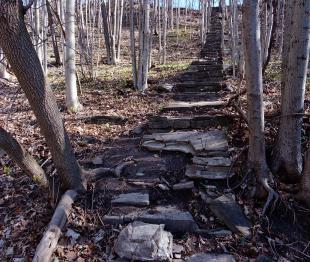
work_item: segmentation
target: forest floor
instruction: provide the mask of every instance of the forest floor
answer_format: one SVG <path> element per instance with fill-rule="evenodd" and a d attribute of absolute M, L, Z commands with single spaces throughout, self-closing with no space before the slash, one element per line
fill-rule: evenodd
<path fill-rule="evenodd" d="M 65 110 L 64 93 L 63 89 L 64 85 L 61 68 L 51 68 L 49 76 L 78 160 L 82 164 L 104 153 L 116 144 L 120 144 L 130 149 L 131 138 L 135 138 L 135 130 L 145 124 L 148 119 L 158 113 L 164 104 L 171 99 L 170 94 L 161 91 L 160 86 L 166 83 L 173 83 L 175 77 L 186 69 L 200 49 L 197 41 L 187 41 L 182 47 L 171 46 L 169 61 L 165 66 L 157 65 L 150 70 L 150 88 L 143 95 L 131 89 L 130 65 L 127 61 L 128 56 L 117 66 L 100 65 L 98 72 L 98 80 L 81 80 L 82 89 L 81 102 L 85 108 L 77 115 L 68 114 Z M 287 185 L 276 179 L 276 188 L 280 195 L 280 200 L 274 212 L 267 217 L 260 218 L 263 202 L 247 198 L 240 191 L 236 192 L 237 201 L 244 209 L 254 225 L 255 236 L 249 241 L 241 237 L 229 236 L 211 240 L 202 236 L 188 234 L 178 237 L 175 242 L 187 248 L 181 253 L 183 257 L 202 251 L 214 250 L 233 253 L 238 261 L 250 261 L 263 254 L 277 261 L 310 261 L 310 227 L 309 218 L 310 212 L 295 201 L 292 196 L 297 185 Z M 54 210 L 55 200 L 35 185 L 4 153 L 0 153 L 0 261 L 30 261 Z M 100 218 L 109 212 L 108 200 L 111 196 L 95 193 L 94 187 L 90 187 L 88 193 L 77 200 L 64 236 L 60 241 L 56 254 L 58 261 L 107 261 L 113 257 L 113 243 L 121 228 L 105 225 Z M 49 151 L 40 133 L 38 125 L 25 96 L 17 83 L 2 82 L 0 86 L 0 124 L 17 138 L 36 158 L 49 175 L 54 174 L 54 169 Z M 278 119 L 280 91 L 280 68 L 278 63 L 272 62 L 267 72 L 264 87 L 264 101 L 266 109 L 266 133 L 268 160 L 275 137 Z M 213 228 L 220 224 L 205 208 L 205 204 L 195 196 L 195 191 L 189 196 L 176 196 L 196 200 L 189 200 L 188 205 L 198 223 L 209 222 Z M 246 145 L 248 137 L 246 123 L 236 115 L 233 124 L 228 130 L 230 146 L 241 149 Z M 236 93 L 245 88 L 243 81 L 230 80 L 226 81 Z M 305 148 L 308 135 L 309 120 L 305 119 L 303 134 Z M 242 109 L 246 109 L 246 99 L 244 95 L 239 97 L 238 102 Z M 243 157 L 237 164 L 242 170 Z M 310 106 L 306 103 L 307 111 Z M 226 111 L 233 112 L 233 108 Z M 308 94 L 306 100 L 310 99 Z"/>

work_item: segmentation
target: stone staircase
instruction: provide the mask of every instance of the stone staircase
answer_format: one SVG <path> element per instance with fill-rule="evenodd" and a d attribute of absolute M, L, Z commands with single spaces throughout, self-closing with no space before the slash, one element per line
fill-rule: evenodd
<path fill-rule="evenodd" d="M 119 169 L 111 178 L 103 180 L 97 187 L 105 188 L 105 195 L 110 196 L 110 210 L 102 219 L 103 223 L 114 225 L 125 224 L 134 222 L 165 225 L 165 230 L 169 231 L 175 236 L 186 233 L 201 234 L 213 237 L 217 234 L 216 228 L 211 230 L 204 228 L 195 220 L 196 216 L 191 211 L 188 204 L 198 192 L 203 205 L 207 204 L 209 209 L 229 230 L 230 234 L 236 233 L 244 237 L 251 237 L 251 224 L 233 197 L 224 194 L 222 184 L 235 174 L 231 167 L 233 162 L 225 129 L 233 120 L 220 111 L 226 106 L 223 97 L 227 91 L 224 82 L 223 60 L 221 50 L 221 18 L 217 8 L 213 8 L 210 29 L 198 60 L 192 62 L 187 71 L 179 76 L 179 82 L 175 84 L 173 92 L 173 100 L 164 107 L 160 115 L 150 119 L 148 125 L 148 134 L 145 134 L 139 144 L 135 141 L 119 142 L 116 147 L 123 151 L 122 157 L 117 157 L 116 151 L 111 150 L 101 157 L 104 168 L 112 168 Z M 227 255 L 226 260 L 216 260 L 216 255 L 212 261 L 235 261 L 232 256 Z M 125 240 L 118 239 L 117 250 L 123 250 L 122 244 Z M 136 224 L 131 227 L 146 228 L 145 224 Z M 186 261 L 204 261 L 193 257 Z M 223 228 L 219 228 L 217 232 L 222 232 Z"/>

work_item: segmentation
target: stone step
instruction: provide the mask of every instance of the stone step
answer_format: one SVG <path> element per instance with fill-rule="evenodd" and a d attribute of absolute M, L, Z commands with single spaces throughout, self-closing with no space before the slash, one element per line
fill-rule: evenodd
<path fill-rule="evenodd" d="M 127 193 L 116 196 L 112 199 L 111 204 L 114 206 L 141 206 L 141 207 L 150 205 L 149 194 L 147 193 L 143 193 L 137 192 L 139 193 Z"/>
<path fill-rule="evenodd" d="M 189 165 L 187 166 L 185 175 L 189 178 L 191 179 L 210 180 L 225 180 L 229 178 L 233 175 L 233 173 L 229 173 L 229 167 L 224 166 L 198 165 L 192 164 L 194 165 Z M 222 152 L 215 152 L 214 154 L 220 155 L 221 153 L 225 154 L 226 152 L 224 151 L 220 151 Z"/>
<path fill-rule="evenodd" d="M 202 101 L 192 102 L 178 101 L 172 102 L 167 105 L 163 107 L 162 111 L 164 112 L 171 111 L 181 111 L 193 109 L 210 108 L 217 108 L 224 107 L 226 104 L 226 102 L 221 100 L 218 100 L 214 101 Z"/>
<path fill-rule="evenodd" d="M 124 224 L 129 223 L 133 221 L 140 221 L 145 223 L 156 224 L 161 224 L 165 225 L 165 230 L 175 233 L 180 233 L 193 232 L 197 231 L 198 227 L 192 216 L 190 212 L 182 210 L 176 206 L 170 205 L 168 206 L 158 206 L 145 210 L 137 209 L 128 213 L 128 211 L 119 209 L 115 211 L 112 209 L 109 215 L 104 216 L 102 220 L 107 224 Z"/>
<path fill-rule="evenodd" d="M 210 155 L 214 156 L 218 153 L 226 152 L 228 147 L 228 142 L 224 131 L 220 130 L 215 130 L 213 131 L 182 131 L 166 133 L 154 133 L 151 135 L 145 135 L 143 138 L 143 142 L 142 146 L 147 149 L 151 151 L 173 151 L 186 153 L 195 156 L 205 156 Z"/>
<path fill-rule="evenodd" d="M 221 91 L 225 89 L 225 86 L 223 86 L 219 83 L 214 83 L 211 85 L 207 85 L 201 84 L 198 82 L 185 82 L 176 84 L 174 89 L 176 92 L 191 93 L 200 93 L 198 92 L 204 93 L 217 92 Z"/>
<path fill-rule="evenodd" d="M 217 100 L 221 97 L 220 96 L 218 93 L 214 92 L 203 92 L 205 93 L 197 92 L 188 92 L 186 93 L 175 93 L 172 98 L 177 101 L 204 101 Z"/>
<path fill-rule="evenodd" d="M 223 65 L 223 63 L 219 61 L 217 62 L 207 60 L 203 59 L 199 59 L 194 61 L 193 60 L 192 65 Z"/>
<path fill-rule="evenodd" d="M 188 71 L 180 76 L 180 79 L 183 79 L 183 81 L 186 79 L 191 79 L 191 81 L 194 81 L 198 79 L 209 79 L 213 81 L 216 79 L 216 81 L 223 81 L 223 72 L 217 71 L 211 71 L 207 70 L 209 71 Z"/>
<path fill-rule="evenodd" d="M 159 116 L 151 118 L 147 126 L 152 129 L 188 129 L 192 128 L 193 129 L 201 129 L 211 127 L 216 127 L 220 125 L 222 126 L 226 126 L 232 123 L 232 118 L 222 115 L 198 115 L 194 116 Z"/>
<path fill-rule="evenodd" d="M 180 76 L 179 80 L 182 82 L 191 82 L 191 84 L 193 84 L 197 85 L 197 84 L 206 86 L 215 85 L 216 85 L 223 81 L 223 77 L 217 76 L 219 77 L 212 77 L 212 79 L 206 79 L 208 80 L 203 79 L 206 77 L 206 72 L 203 72 L 194 74 L 188 73 L 186 73 Z M 190 79 L 189 81 L 189 78 L 193 78 L 195 79 Z"/>

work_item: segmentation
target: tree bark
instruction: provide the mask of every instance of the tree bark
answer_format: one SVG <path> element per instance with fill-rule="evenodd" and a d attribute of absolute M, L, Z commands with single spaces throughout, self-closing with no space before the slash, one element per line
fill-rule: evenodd
<path fill-rule="evenodd" d="M 32 156 L 24 149 L 12 135 L 0 127 L 0 148 L 4 150 L 16 163 L 19 167 L 29 175 L 33 181 L 39 185 L 48 188 L 48 181 L 45 175 L 45 172 Z"/>
<path fill-rule="evenodd" d="M 53 48 L 55 59 L 55 65 L 57 66 L 61 65 L 60 53 L 59 51 L 57 39 L 55 29 L 55 25 L 51 8 L 49 1 L 47 0 L 46 3 L 47 10 L 48 16 L 48 22 L 50 30 L 51 37 Z"/>
<path fill-rule="evenodd" d="M 67 0 L 66 3 L 66 7 L 65 20 L 66 26 L 65 31 L 66 31 L 65 62 L 65 68 L 66 90 L 66 105 L 69 112 L 75 113 L 81 110 L 82 108 L 81 104 L 79 103 L 76 78 L 75 52 L 75 1 Z"/>
<path fill-rule="evenodd" d="M 265 148 L 264 127 L 263 93 L 262 74 L 262 61 L 260 40 L 259 19 L 259 8 L 258 1 L 245 0 L 243 4 L 243 32 L 246 32 L 244 36 L 245 66 L 245 75 L 247 91 L 248 111 L 249 139 L 249 151 L 248 155 L 249 167 L 255 173 L 257 180 L 260 184 L 258 190 L 260 195 L 264 186 L 265 191 L 270 189 L 265 188 L 269 179 L 269 172 L 266 160 Z"/>
<path fill-rule="evenodd" d="M 296 0 L 291 2 L 287 1 L 287 9 L 285 19 L 287 20 L 284 35 L 284 41 L 282 73 L 281 116 L 279 130 L 276 145 L 273 156 L 273 171 L 281 174 L 282 178 L 290 182 L 295 182 L 300 179 L 302 170 L 301 137 L 302 117 L 295 115 L 304 111 L 304 100 L 306 84 L 307 69 L 309 57 L 310 39 L 309 41 L 310 33 L 309 29 L 310 21 L 310 2 L 306 0 Z"/>
<path fill-rule="evenodd" d="M 137 63 L 136 58 L 135 35 L 135 31 L 134 16 L 134 12 L 133 1 L 130 1 L 130 42 L 132 65 L 132 70 L 133 82 L 134 88 L 137 88 Z"/>
<path fill-rule="evenodd" d="M 45 137 L 48 146 L 52 153 L 53 159 L 62 183 L 63 188 L 68 188 L 72 189 L 83 190 L 81 175 L 81 170 L 76 160 L 66 131 L 63 124 L 56 102 L 55 98 L 50 88 L 46 83 L 40 62 L 33 46 L 25 25 L 23 15 L 22 1 L 10 0 L 0 0 L 0 44 L 21 86 L 24 91 L 35 114 L 42 132 Z"/>

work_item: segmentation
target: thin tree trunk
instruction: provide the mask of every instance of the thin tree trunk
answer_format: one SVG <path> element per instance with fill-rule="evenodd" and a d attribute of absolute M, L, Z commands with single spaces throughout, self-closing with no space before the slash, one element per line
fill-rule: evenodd
<path fill-rule="evenodd" d="M 77 88 L 76 76 L 75 53 L 75 1 L 67 0 L 66 3 L 66 12 L 65 16 L 66 28 L 66 48 L 65 46 L 66 52 L 65 68 L 66 88 L 66 101 L 67 111 L 75 113 L 81 110 L 83 108 L 79 102 Z"/>
<path fill-rule="evenodd" d="M 134 16 L 134 12 L 133 1 L 129 1 L 130 3 L 130 42 L 131 54 L 132 66 L 132 70 L 133 82 L 134 88 L 137 88 L 137 67 L 136 56 L 135 37 L 135 31 Z"/>
<path fill-rule="evenodd" d="M 247 91 L 248 111 L 249 139 L 249 152 L 248 154 L 249 168 L 254 171 L 258 182 L 258 189 L 257 194 L 260 195 L 263 193 L 263 188 L 268 191 L 273 190 L 269 188 L 268 182 L 270 178 L 269 176 L 269 172 L 266 160 L 265 148 L 264 127 L 263 93 L 262 74 L 262 61 L 260 40 L 259 17 L 259 6 L 258 1 L 245 0 L 243 4 L 243 32 L 247 32 L 244 36 L 245 54 L 245 74 Z"/>
<path fill-rule="evenodd" d="M 48 146 L 51 151 L 56 168 L 61 180 L 63 188 L 67 188 L 80 190 L 84 188 L 82 184 L 81 174 L 82 172 L 76 160 L 66 131 L 63 124 L 56 102 L 55 98 L 50 88 L 45 81 L 41 65 L 25 26 L 21 1 L 9 0 L 0 0 L 0 44 L 21 86 L 24 91 L 35 114 L 42 132 L 45 137 Z"/>
<path fill-rule="evenodd" d="M 55 30 L 55 25 L 51 9 L 49 1 L 46 1 L 47 6 L 48 22 L 50 30 L 52 43 L 53 47 L 54 54 L 55 58 L 55 65 L 57 66 L 61 65 L 60 53 L 59 50 L 58 45 L 57 38 Z"/>
<path fill-rule="evenodd" d="M 150 31 L 150 25 L 149 27 L 150 19 L 150 5 L 148 0 L 142 0 L 143 4 L 141 12 L 141 27 L 139 33 L 140 31 L 140 49 L 139 66 L 138 77 L 137 86 L 140 91 L 144 91 L 147 87 L 148 71 L 149 61 L 148 63 L 149 55 L 149 51 L 150 43 L 149 45 Z"/>

